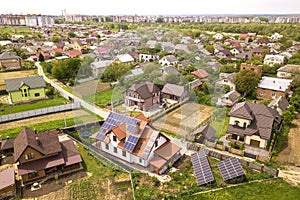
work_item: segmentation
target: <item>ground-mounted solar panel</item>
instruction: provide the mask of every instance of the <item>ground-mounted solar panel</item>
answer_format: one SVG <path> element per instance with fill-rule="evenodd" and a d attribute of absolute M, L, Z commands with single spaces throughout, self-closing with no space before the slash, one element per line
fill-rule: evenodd
<path fill-rule="evenodd" d="M 221 173 L 223 180 L 226 181 L 245 175 L 245 173 L 242 167 L 242 166 L 239 161 L 236 157 L 231 157 L 227 159 L 218 163 L 218 167 Z"/>
<path fill-rule="evenodd" d="M 199 186 L 210 183 L 214 181 L 214 178 L 212 172 L 207 156 L 202 156 L 197 152 L 193 154 L 192 153 L 191 158 L 194 170 L 194 174 L 197 181 L 197 185 Z"/>

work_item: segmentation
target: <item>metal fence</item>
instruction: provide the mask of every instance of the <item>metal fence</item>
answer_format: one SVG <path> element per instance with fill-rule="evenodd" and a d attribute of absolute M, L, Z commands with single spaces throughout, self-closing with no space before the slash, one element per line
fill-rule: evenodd
<path fill-rule="evenodd" d="M 0 123 L 12 121 L 26 118 L 53 113 L 65 111 L 70 110 L 80 109 L 81 108 L 81 104 L 78 102 L 75 103 L 62 105 L 45 108 L 21 112 L 5 115 L 0 116 Z"/>

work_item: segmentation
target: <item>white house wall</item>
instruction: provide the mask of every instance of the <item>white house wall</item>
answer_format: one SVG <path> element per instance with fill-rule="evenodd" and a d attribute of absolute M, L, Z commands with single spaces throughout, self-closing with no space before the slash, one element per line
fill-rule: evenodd
<path fill-rule="evenodd" d="M 257 135 L 254 135 L 250 136 L 246 136 L 245 139 L 245 144 L 246 144 L 250 145 L 251 139 L 254 140 L 259 141 L 260 143 L 259 147 L 262 148 L 266 149 L 267 145 L 267 140 L 265 140 L 261 138 Z"/>
<path fill-rule="evenodd" d="M 234 125 L 235 125 L 235 121 L 239 121 L 239 127 L 245 127 L 243 126 L 245 122 L 247 127 L 248 126 L 249 126 L 251 122 L 251 120 L 243 119 L 242 118 L 230 117 L 229 124 Z"/>

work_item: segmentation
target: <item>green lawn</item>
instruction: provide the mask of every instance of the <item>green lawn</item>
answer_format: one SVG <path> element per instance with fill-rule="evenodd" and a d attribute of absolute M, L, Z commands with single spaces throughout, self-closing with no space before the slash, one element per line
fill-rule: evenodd
<path fill-rule="evenodd" d="M 0 115 L 4 115 L 14 113 L 26 111 L 31 110 L 44 108 L 53 106 L 62 105 L 66 103 L 66 102 L 69 103 L 69 101 L 62 97 L 58 96 L 53 96 L 46 100 L 43 100 L 35 102 L 20 104 L 16 105 L 0 104 Z"/>
<path fill-rule="evenodd" d="M 115 89 L 111 89 L 100 92 L 98 92 L 94 94 L 83 97 L 84 100 L 90 103 L 94 103 L 99 106 L 102 107 L 104 107 L 110 104 L 112 103 L 110 102 L 115 102 L 123 99 L 124 97 L 123 92 L 124 94 L 124 88 L 119 87 Z"/>
<path fill-rule="evenodd" d="M 216 119 L 209 125 L 216 130 L 216 134 L 215 137 L 218 138 L 219 138 L 226 135 L 226 131 L 229 123 L 229 119 L 231 119 L 227 116 L 226 115 L 225 119 Z"/>
<path fill-rule="evenodd" d="M 255 183 L 251 183 L 231 188 L 227 188 L 222 190 L 193 196 L 187 196 L 180 199 L 199 200 L 205 199 L 218 200 L 227 200 L 231 199 L 248 200 L 261 200 L 259 199 L 268 200 L 294 200 L 299 199 L 300 193 L 300 187 L 294 187 L 290 185 L 278 177 L 277 179 L 269 180 L 270 181 Z"/>
<path fill-rule="evenodd" d="M 52 130 L 57 128 L 61 128 L 65 126 L 64 118 L 60 120 L 57 120 L 46 122 L 30 125 L 27 127 L 33 130 L 36 128 L 38 132 L 43 132 L 48 130 Z M 0 136 L 1 134 L 2 138 L 6 138 L 8 136 L 11 138 L 15 138 L 19 133 L 23 127 L 17 127 L 12 129 L 2 130 L 0 132 Z M 75 118 L 68 118 L 70 119 L 66 119 L 67 126 L 71 126 L 75 124 L 74 119 Z"/>

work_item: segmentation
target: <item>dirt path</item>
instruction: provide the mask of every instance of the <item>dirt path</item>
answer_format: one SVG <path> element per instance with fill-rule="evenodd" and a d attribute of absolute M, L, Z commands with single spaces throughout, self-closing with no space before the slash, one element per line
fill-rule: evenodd
<path fill-rule="evenodd" d="M 298 119 L 295 119 L 292 124 L 290 130 L 287 141 L 285 143 L 282 150 L 279 154 L 277 158 L 277 161 L 280 163 L 286 163 L 291 164 L 296 166 L 300 166 L 300 120 L 298 115 Z"/>
<path fill-rule="evenodd" d="M 295 185 L 296 186 L 300 184 L 300 169 L 299 167 L 291 166 L 286 166 L 285 170 L 280 170 L 279 175 L 279 177 L 281 177 L 286 181 L 292 185 Z"/>
<path fill-rule="evenodd" d="M 32 76 L 34 75 L 34 70 L 26 70 L 22 71 L 18 71 L 6 72 L 1 72 L 0 75 L 0 84 L 4 84 L 5 83 L 5 79 L 10 79 L 23 77 Z"/>
<path fill-rule="evenodd" d="M 4 130 L 22 126 L 26 126 L 34 124 L 39 123 L 57 120 L 61 119 L 65 119 L 63 118 L 66 117 L 66 119 L 75 117 L 74 116 L 74 112 L 72 111 L 66 111 L 68 112 L 63 112 L 46 115 L 42 116 L 29 118 L 21 120 L 5 123 L 0 125 L 0 130 Z M 77 111 L 76 112 L 76 117 L 81 116 L 89 115 L 90 114 L 83 110 Z"/>

